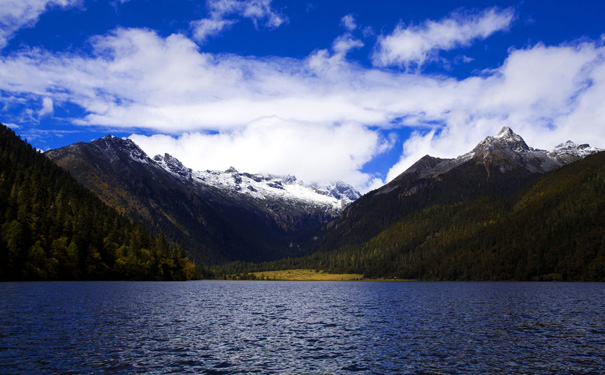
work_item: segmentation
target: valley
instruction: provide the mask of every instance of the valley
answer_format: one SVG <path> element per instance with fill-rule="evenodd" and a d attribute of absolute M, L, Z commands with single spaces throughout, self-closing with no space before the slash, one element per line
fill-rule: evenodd
<path fill-rule="evenodd" d="M 130 140 L 107 136 L 89 143 L 79 143 L 44 154 L 116 212 L 156 236 L 162 236 L 197 264 L 196 278 L 251 278 L 295 280 L 381 279 L 458 280 L 605 280 L 605 159 L 605 153 L 589 146 L 566 142 L 551 151 L 534 149 L 506 126 L 496 136 L 488 137 L 467 153 L 451 160 L 425 156 L 388 184 L 363 196 L 341 181 L 326 185 L 307 185 L 292 176 L 277 176 L 240 172 L 232 168 L 225 171 L 193 171 L 168 153 L 151 158 Z M 11 227 L 4 224 L 3 243 L 14 252 L 34 251 L 20 248 Z M 14 256 L 4 252 L 3 268 L 9 268 L 24 262 L 10 263 Z M 28 275 L 47 274 L 30 261 Z M 39 259 L 53 257 L 51 250 L 41 249 Z M 4 210 L 22 210 L 13 201 Z M 90 255 L 81 255 L 90 262 Z"/>

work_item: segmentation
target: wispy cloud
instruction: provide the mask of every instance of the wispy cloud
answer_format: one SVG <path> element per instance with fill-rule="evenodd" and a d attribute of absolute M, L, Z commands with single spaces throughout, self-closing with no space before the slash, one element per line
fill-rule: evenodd
<path fill-rule="evenodd" d="M 449 16 L 438 21 L 428 20 L 419 25 L 409 25 L 399 24 L 392 33 L 380 36 L 378 42 L 376 50 L 373 56 L 373 63 L 379 67 L 398 66 L 408 68 L 420 68 L 426 63 L 437 59 L 439 51 L 469 46 L 473 41 L 486 38 L 495 32 L 507 29 L 511 24 L 514 18 L 514 11 L 510 8 L 502 10 L 491 8 L 480 12 L 459 12 L 453 13 Z"/>
<path fill-rule="evenodd" d="M 0 49 L 4 48 L 19 29 L 26 27 L 31 27 L 36 24 L 41 14 L 53 7 L 57 7 L 68 8 L 80 4 L 82 0 L 2 0 L 0 3 Z"/>
<path fill-rule="evenodd" d="M 251 20 L 257 28 L 261 25 L 270 29 L 276 28 L 288 21 L 286 16 L 282 15 L 271 7 L 271 0 L 208 0 L 207 5 L 209 17 L 192 22 L 191 26 L 193 30 L 193 38 L 198 42 L 203 43 L 209 38 L 217 35 L 237 22 L 239 18 L 246 18 Z"/>
<path fill-rule="evenodd" d="M 341 24 L 346 30 L 350 32 L 354 31 L 357 27 L 357 25 L 354 16 L 351 14 L 349 14 L 344 16 L 341 20 Z"/>
<path fill-rule="evenodd" d="M 44 97 L 43 99 L 42 97 L 42 107 L 38 112 L 38 116 L 41 117 L 45 116 L 50 115 L 54 112 L 54 107 L 52 99 L 48 97 Z"/>

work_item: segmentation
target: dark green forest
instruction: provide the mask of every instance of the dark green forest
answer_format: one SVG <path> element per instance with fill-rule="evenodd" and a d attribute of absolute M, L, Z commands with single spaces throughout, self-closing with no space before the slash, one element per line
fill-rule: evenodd
<path fill-rule="evenodd" d="M 435 205 L 412 213 L 368 241 L 326 252 L 315 253 L 307 257 L 260 264 L 232 263 L 213 269 L 217 277 L 257 271 L 298 268 L 315 269 L 336 273 L 362 273 L 368 278 L 388 278 L 434 280 L 528 280 L 605 281 L 605 153 L 602 152 L 550 173 L 512 197 L 484 196 L 454 204 Z"/>
<path fill-rule="evenodd" d="M 12 130 L 0 124 L 0 280 L 97 280 L 101 279 L 140 280 L 183 280 L 195 277 L 195 267 L 188 259 L 183 246 L 176 246 L 167 242 L 163 234 L 154 237 L 140 225 L 132 222 L 99 200 L 95 195 L 79 184 L 67 173 L 16 135 Z"/>

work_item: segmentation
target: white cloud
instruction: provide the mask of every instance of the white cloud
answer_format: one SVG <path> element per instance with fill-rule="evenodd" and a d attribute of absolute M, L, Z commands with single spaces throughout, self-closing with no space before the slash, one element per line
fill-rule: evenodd
<path fill-rule="evenodd" d="M 15 34 L 20 29 L 26 27 L 31 27 L 36 24 L 40 15 L 52 7 L 58 7 L 67 8 L 79 4 L 82 0 L 2 0 L 0 3 L 0 49 L 4 48 L 8 42 Z"/>
<path fill-rule="evenodd" d="M 168 153 L 176 157 L 193 170 L 227 170 L 231 165 L 242 171 L 283 175 L 291 174 L 308 183 L 344 180 L 365 191 L 372 177 L 359 171 L 365 162 L 389 146 L 388 142 L 381 140 L 377 133 L 369 130 L 357 124 L 324 125 L 286 121 L 278 118 L 267 118 L 252 123 L 238 130 L 213 134 L 198 132 L 186 133 L 176 138 L 165 135 L 144 136 L 135 134 L 129 137 L 150 155 Z"/>
<path fill-rule="evenodd" d="M 265 27 L 272 29 L 278 27 L 287 21 L 287 18 L 271 8 L 271 0 L 207 0 L 207 7 L 209 11 L 209 17 L 199 20 L 191 22 L 191 26 L 193 30 L 193 36 L 196 41 L 203 43 L 209 38 L 217 35 L 238 21 L 232 17 L 239 17 L 251 19 L 257 29 L 260 22 Z"/>
<path fill-rule="evenodd" d="M 355 38 L 349 33 L 347 33 L 337 38 L 334 42 L 332 47 L 335 53 L 340 56 L 344 57 L 351 50 L 356 48 L 360 48 L 364 46 L 363 42 Z"/>
<path fill-rule="evenodd" d="M 377 67 L 398 66 L 407 68 L 414 67 L 421 68 L 425 63 L 436 59 L 440 50 L 451 50 L 456 48 L 469 46 L 472 42 L 478 39 L 485 39 L 495 32 L 507 29 L 513 20 L 515 14 L 511 8 L 502 10 L 491 8 L 478 13 L 453 13 L 449 17 L 436 21 L 429 20 L 418 26 L 399 24 L 391 34 L 379 37 L 377 48 L 373 56 L 373 62 Z"/>
<path fill-rule="evenodd" d="M 459 80 L 440 76 L 430 76 L 365 67 L 347 60 L 346 53 L 358 43 L 346 33 L 335 41 L 331 51 L 319 50 L 302 59 L 270 57 L 260 58 L 205 53 L 191 40 L 178 33 L 164 38 L 149 30 L 119 29 L 112 33 L 92 39 L 93 54 L 88 56 L 34 50 L 15 52 L 0 59 L 0 92 L 4 98 L 13 98 L 10 105 L 26 107 L 23 101 L 38 104 L 48 97 L 54 111 L 65 103 L 78 104 L 88 115 L 74 121 L 78 124 L 153 130 L 169 135 L 134 139 L 157 152 L 170 152 L 194 169 L 225 169 L 231 165 L 243 171 L 280 174 L 295 173 L 308 182 L 338 178 L 360 187 L 376 186 L 375 177 L 360 172 L 364 164 L 393 144 L 382 139 L 383 130 L 404 126 L 416 128 L 417 132 L 403 145 L 401 161 L 391 169 L 388 178 L 392 178 L 425 154 L 444 157 L 453 157 L 470 150 L 485 136 L 496 134 L 502 126 L 510 126 L 533 146 L 548 149 L 568 139 L 605 148 L 605 48 L 597 41 L 550 46 L 540 45 L 512 51 L 500 68 Z"/>
<path fill-rule="evenodd" d="M 54 112 L 54 108 L 52 99 L 48 97 L 44 97 L 42 100 L 42 107 L 38 112 L 38 116 L 41 117 L 45 116 L 50 115 Z"/>
<path fill-rule="evenodd" d="M 346 30 L 350 32 L 354 31 L 357 27 L 357 25 L 354 17 L 351 13 L 347 15 L 343 16 L 341 20 L 341 24 Z"/>
<path fill-rule="evenodd" d="M 217 35 L 226 28 L 227 28 L 234 24 L 236 21 L 232 20 L 228 20 L 217 18 L 209 18 L 192 22 L 193 31 L 193 35 L 194 39 L 200 42 L 205 42 L 209 37 Z"/>
<path fill-rule="evenodd" d="M 605 88 L 605 48 L 592 43 L 582 43 L 577 45 L 565 45 L 553 47 L 539 45 L 523 50 L 514 50 L 502 66 L 483 77 L 472 77 L 457 83 L 453 87 L 460 100 L 437 119 L 442 124 L 435 130 L 414 133 L 404 144 L 400 161 L 390 169 L 387 180 L 393 179 L 425 154 L 441 157 L 453 157 L 470 151 L 480 140 L 489 135 L 495 135 L 501 127 L 508 126 L 523 137 L 530 146 L 550 150 L 559 143 L 570 140 L 603 148 L 605 144 L 605 112 L 604 108 Z"/>

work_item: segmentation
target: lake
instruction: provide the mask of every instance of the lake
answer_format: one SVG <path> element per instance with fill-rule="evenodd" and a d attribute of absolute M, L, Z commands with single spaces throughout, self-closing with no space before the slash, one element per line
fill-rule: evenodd
<path fill-rule="evenodd" d="M 86 282 L 0 283 L 0 373 L 13 374 L 97 373 L 294 374 L 482 374 L 487 373 L 520 374 L 605 374 L 605 283 L 413 282 L 330 282 L 193 281 L 189 282 Z"/>

